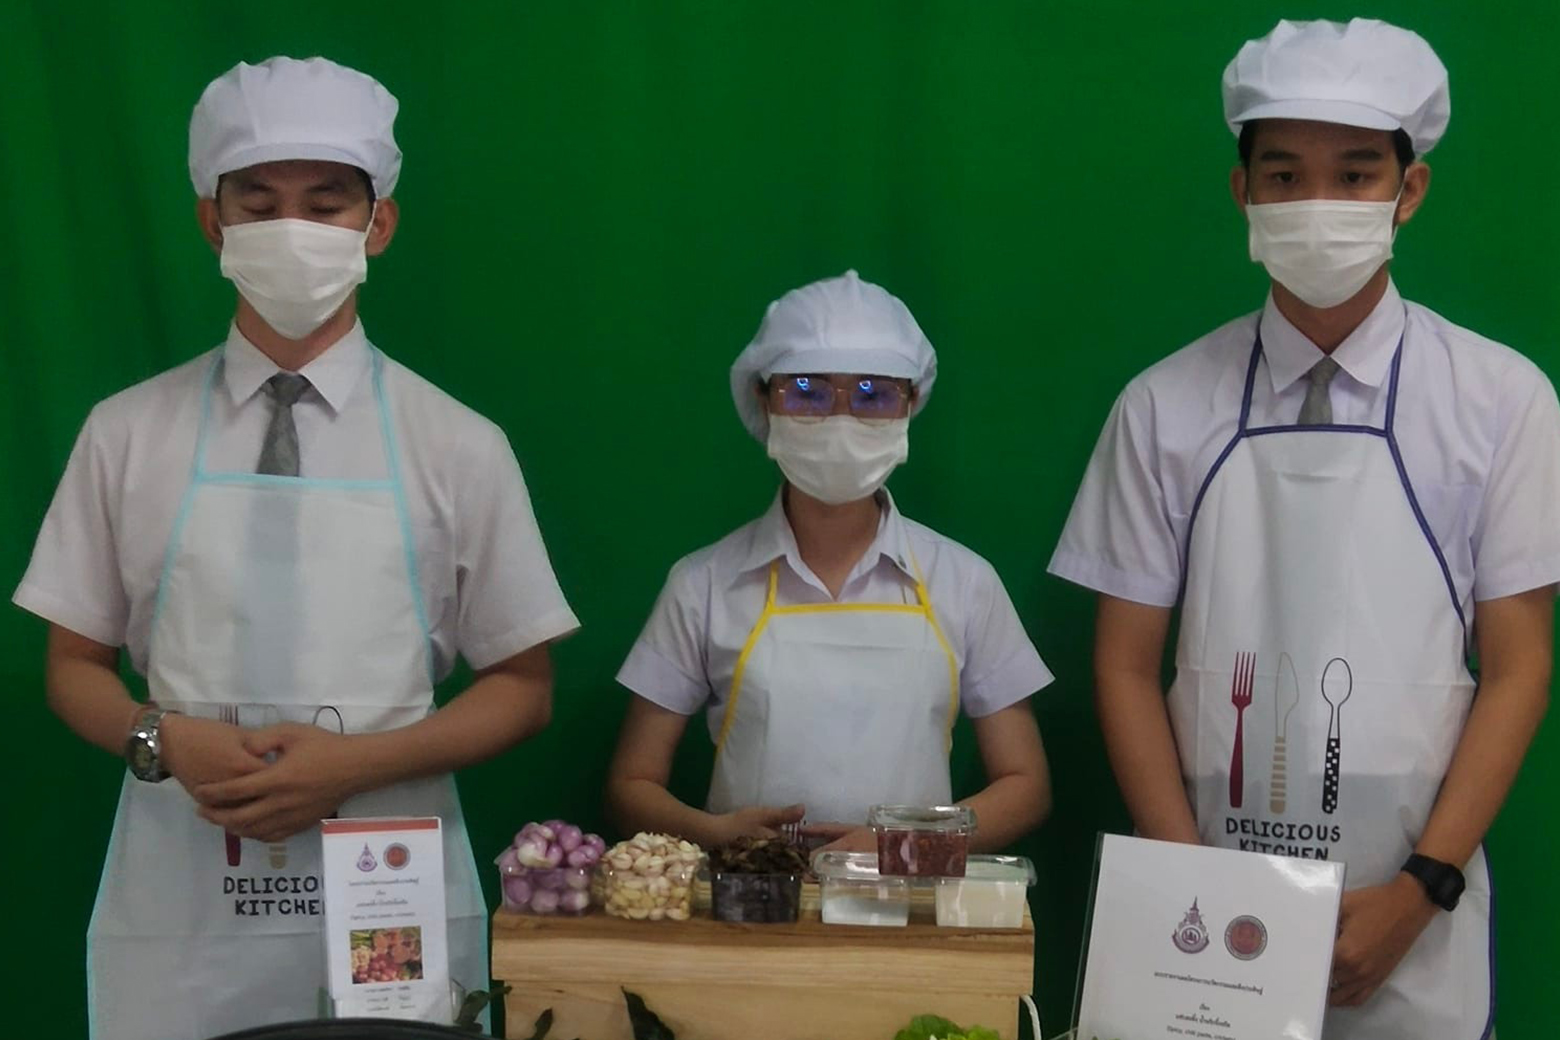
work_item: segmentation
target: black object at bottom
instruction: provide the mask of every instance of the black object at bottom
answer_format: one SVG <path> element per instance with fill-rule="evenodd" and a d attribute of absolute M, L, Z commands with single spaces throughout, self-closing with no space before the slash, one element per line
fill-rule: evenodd
<path fill-rule="evenodd" d="M 402 1020 L 366 1018 L 342 1018 L 340 1019 L 301 1021 L 264 1026 L 227 1034 L 209 1040 L 458 1040 L 468 1040 L 476 1034 L 449 1026 Z"/>

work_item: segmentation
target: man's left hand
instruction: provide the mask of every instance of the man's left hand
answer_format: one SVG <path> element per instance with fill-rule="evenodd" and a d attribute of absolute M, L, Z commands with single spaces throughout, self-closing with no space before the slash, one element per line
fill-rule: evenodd
<path fill-rule="evenodd" d="M 255 755 L 275 755 L 274 762 L 263 770 L 241 778 L 198 785 L 193 792 L 200 817 L 237 835 L 265 842 L 278 842 L 301 832 L 335 813 L 347 798 L 359 792 L 358 783 L 361 773 L 352 738 L 300 723 L 285 723 L 247 732 L 244 747 Z"/>
<path fill-rule="evenodd" d="M 828 842 L 814 852 L 860 852 L 873 851 L 877 848 L 875 832 L 870 828 L 856 825 L 830 823 L 811 824 L 801 827 L 801 836 L 815 840 L 824 840 Z"/>
<path fill-rule="evenodd" d="M 1338 939 L 1334 949 L 1332 984 L 1328 999 L 1331 1006 L 1356 1007 L 1365 1004 L 1394 970 L 1424 930 L 1440 911 L 1429 899 L 1421 883 L 1409 875 L 1401 873 L 1388 883 L 1345 892 L 1342 898 Z"/>

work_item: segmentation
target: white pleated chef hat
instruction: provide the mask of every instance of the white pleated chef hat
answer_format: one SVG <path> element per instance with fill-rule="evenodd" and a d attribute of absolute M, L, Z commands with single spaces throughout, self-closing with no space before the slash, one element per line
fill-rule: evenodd
<path fill-rule="evenodd" d="M 918 391 L 911 415 L 918 413 L 929 398 L 936 374 L 936 352 L 903 302 L 879 286 L 862 280 L 853 269 L 841 276 L 815 282 L 789 292 L 770 304 L 752 342 L 745 348 L 732 367 L 730 377 L 733 399 L 743 424 L 755 438 L 766 442 L 770 420 L 763 400 L 754 389 L 775 374 L 865 374 L 909 379 Z"/>
<path fill-rule="evenodd" d="M 188 164 L 195 189 L 200 198 L 213 198 L 221 175 L 264 162 L 299 159 L 324 160 L 348 164 L 363 170 L 370 178 L 377 198 L 392 195 L 400 172 L 402 154 L 393 137 L 393 125 L 398 109 L 397 99 L 372 77 L 318 56 L 303 60 L 275 56 L 255 66 L 241 62 L 208 85 L 192 113 Z"/>
<path fill-rule="evenodd" d="M 1282 21 L 1265 37 L 1245 43 L 1223 73 L 1223 96 L 1225 119 L 1234 133 L 1251 120 L 1278 118 L 1320 121 L 1380 130 L 1405 130 L 1417 155 L 1428 153 L 1440 140 L 1448 125 L 1450 110 L 1447 70 L 1426 41 L 1415 33 L 1378 20 L 1357 18 L 1345 23 L 1326 21 Z"/>

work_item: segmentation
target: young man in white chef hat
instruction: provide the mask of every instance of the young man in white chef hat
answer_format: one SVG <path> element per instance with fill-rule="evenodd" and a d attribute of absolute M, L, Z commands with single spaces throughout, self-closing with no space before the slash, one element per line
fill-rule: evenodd
<path fill-rule="evenodd" d="M 129 762 L 88 940 L 93 1035 L 121 1040 L 198 1040 L 244 1027 L 315 1016 L 325 976 L 317 821 L 328 816 L 437 815 L 443 819 L 451 976 L 468 989 L 487 988 L 485 910 L 451 773 L 534 735 L 550 717 L 551 678 L 547 644 L 577 627 L 550 567 L 515 458 L 501 430 L 377 351 L 358 321 L 358 285 L 395 235 L 401 154 L 391 133 L 398 103 L 375 79 L 321 58 L 238 65 L 209 84 L 192 115 L 189 157 L 201 228 L 239 292 L 233 324 L 223 345 L 98 404 L 79 437 L 15 602 L 50 622 L 47 677 L 50 706 L 77 734 Z M 477 671 L 475 683 L 436 713 L 431 690 L 460 655 Z M 153 704 L 136 704 L 116 674 L 121 649 L 148 682 Z"/>
<path fill-rule="evenodd" d="M 627 829 L 666 830 L 714 847 L 741 837 L 772 836 L 806 818 L 810 834 L 843 849 L 868 847 L 867 814 L 873 804 L 943 805 L 953 800 L 948 762 L 953 726 L 960 712 L 970 716 L 989 784 L 964 801 L 976 813 L 975 849 L 1000 849 L 1038 825 L 1050 808 L 1049 772 L 1029 698 L 1052 681 L 993 568 L 969 549 L 902 516 L 884 485 L 908 456 L 911 419 L 931 397 L 937 354 L 902 301 L 851 272 L 790 291 L 769 307 L 756 335 L 731 368 L 731 394 L 747 432 L 766 445 L 785 480 L 769 509 L 755 521 L 678 562 L 617 679 L 634 693 L 608 777 L 608 802 Z M 681 803 L 666 787 L 675 751 L 691 716 L 703 712 L 717 750 L 708 796 L 702 807 Z"/>
<path fill-rule="evenodd" d="M 1475 1040 L 1493 1028 L 1491 883 L 1481 846 L 1548 703 L 1555 589 L 1560 566 L 1560 412 L 1552 385 L 1529 360 L 1401 297 L 1388 272 L 1396 235 L 1425 201 L 1431 173 L 1421 158 L 1442 138 L 1449 112 L 1446 70 L 1422 38 L 1378 21 L 1280 23 L 1268 36 L 1245 44 L 1224 73 L 1225 116 L 1240 145 L 1230 187 L 1248 222 L 1251 254 L 1272 276 L 1267 303 L 1154 365 L 1128 385 L 1108 419 L 1050 570 L 1100 593 L 1096 653 L 1099 714 L 1116 775 L 1138 830 L 1149 837 L 1347 862 L 1348 880 L 1335 956 L 1327 1037 Z M 1174 608 L 1180 607 L 1176 678 L 1166 701 L 1158 679 L 1163 645 Z"/>

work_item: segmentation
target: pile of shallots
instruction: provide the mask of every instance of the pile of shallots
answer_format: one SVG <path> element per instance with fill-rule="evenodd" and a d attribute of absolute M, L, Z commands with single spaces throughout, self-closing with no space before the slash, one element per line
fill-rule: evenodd
<path fill-rule="evenodd" d="M 513 844 L 495 859 L 502 876 L 503 904 L 506 909 L 545 915 L 560 913 L 579 914 L 589 909 L 591 881 L 595 867 L 606 851 L 605 841 L 596 834 L 584 834 L 579 827 L 560 820 L 551 820 L 541 823 L 529 822 L 516 836 Z"/>

